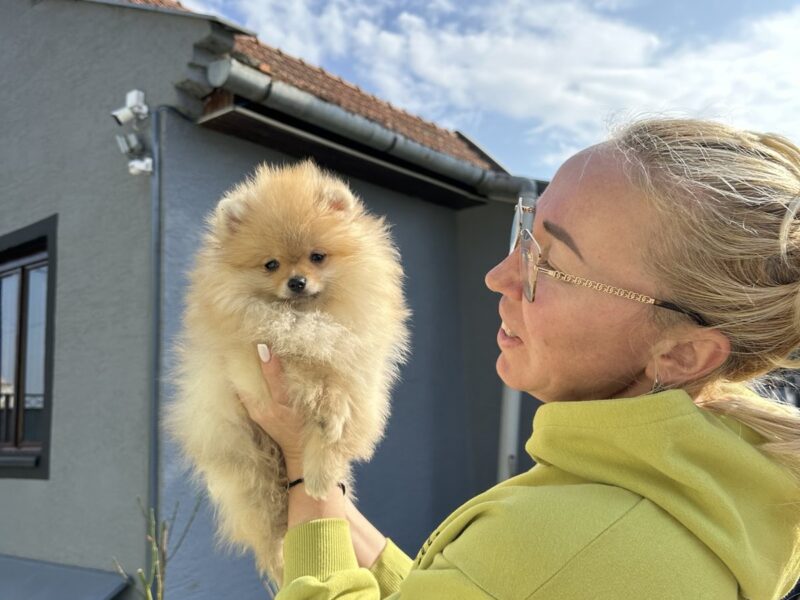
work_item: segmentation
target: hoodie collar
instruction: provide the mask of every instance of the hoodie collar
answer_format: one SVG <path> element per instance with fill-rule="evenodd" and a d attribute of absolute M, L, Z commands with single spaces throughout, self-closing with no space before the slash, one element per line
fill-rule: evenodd
<path fill-rule="evenodd" d="M 762 441 L 762 436 L 731 417 L 719 416 L 695 405 L 691 397 L 683 390 L 668 390 L 631 398 L 549 403 L 539 406 L 533 421 L 533 434 L 526 444 L 526 451 L 538 464 L 555 467 L 586 480 L 625 488 L 650 500 L 677 519 L 720 558 L 736 577 L 745 596 L 753 598 L 773 598 L 790 591 L 800 566 L 800 487 L 785 469 L 760 452 L 754 445 Z"/>

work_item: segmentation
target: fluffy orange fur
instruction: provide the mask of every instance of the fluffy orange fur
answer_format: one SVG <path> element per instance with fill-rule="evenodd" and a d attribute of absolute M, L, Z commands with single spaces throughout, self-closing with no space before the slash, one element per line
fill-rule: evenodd
<path fill-rule="evenodd" d="M 339 480 L 353 490 L 351 462 L 370 459 L 384 431 L 389 412 L 389 393 L 407 354 L 409 311 L 403 298 L 401 261 L 384 219 L 370 215 L 344 182 L 307 161 L 287 167 L 260 166 L 252 176 L 225 194 L 207 220 L 207 231 L 190 274 L 181 334 L 175 348 L 176 397 L 166 408 L 165 428 L 178 442 L 197 479 L 204 483 L 216 512 L 219 540 L 231 548 L 253 551 L 259 571 L 282 583 L 282 542 L 286 531 L 287 501 L 285 468 L 279 447 L 248 416 L 235 393 L 271 402 L 258 363 L 256 344 L 264 341 L 283 363 L 290 401 L 306 416 L 304 466 L 305 486 L 310 494 L 319 498 Z M 287 285 L 300 277 L 306 286 L 299 294 Z"/>

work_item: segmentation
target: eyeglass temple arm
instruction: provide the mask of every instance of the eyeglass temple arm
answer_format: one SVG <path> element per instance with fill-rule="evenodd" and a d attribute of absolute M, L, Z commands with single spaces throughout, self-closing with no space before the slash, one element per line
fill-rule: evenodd
<path fill-rule="evenodd" d="M 670 302 L 656 299 L 654 302 L 654 305 L 669 309 L 687 315 L 697 322 L 700 326 L 708 326 L 708 323 L 702 316 L 695 312 L 684 309 Z"/>

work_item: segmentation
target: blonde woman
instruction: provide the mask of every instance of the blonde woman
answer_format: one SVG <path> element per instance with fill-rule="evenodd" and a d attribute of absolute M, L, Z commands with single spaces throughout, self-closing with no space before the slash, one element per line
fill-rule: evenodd
<path fill-rule="evenodd" d="M 297 417 L 281 402 L 265 407 L 258 399 L 242 398 L 251 417 L 282 446 L 291 480 L 283 585 L 279 600 L 368 599 L 639 599 L 778 600 L 789 592 L 800 574 L 800 413 L 791 406 L 753 392 L 754 379 L 781 367 L 796 368 L 800 335 L 800 150 L 780 136 L 742 131 L 706 121 L 657 119 L 633 123 L 602 144 L 586 149 L 566 161 L 536 204 L 522 200 L 516 210 L 518 233 L 512 252 L 485 276 L 487 287 L 500 294 L 497 373 L 508 386 L 528 392 L 542 401 L 526 449 L 537 462 L 534 468 L 494 487 L 461 506 L 433 532 L 413 561 L 368 523 L 338 487 L 321 502 L 304 492 Z M 283 397 L 279 359 L 273 357 L 262 365 L 274 399 Z"/>

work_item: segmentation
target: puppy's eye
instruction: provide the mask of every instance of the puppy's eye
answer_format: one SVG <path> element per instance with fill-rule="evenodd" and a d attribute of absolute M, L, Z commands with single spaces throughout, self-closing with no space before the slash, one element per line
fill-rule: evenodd
<path fill-rule="evenodd" d="M 274 271 L 278 269 L 280 265 L 278 261 L 274 259 L 272 259 L 265 264 L 265 268 L 269 271 Z"/>
<path fill-rule="evenodd" d="M 326 255 L 322 253 L 313 253 L 310 255 L 310 259 L 312 263 L 322 263 L 326 257 Z"/>

